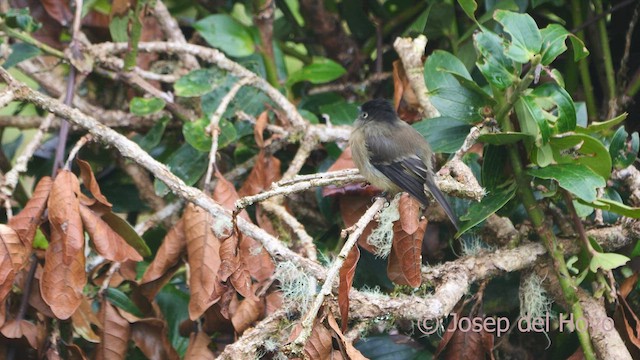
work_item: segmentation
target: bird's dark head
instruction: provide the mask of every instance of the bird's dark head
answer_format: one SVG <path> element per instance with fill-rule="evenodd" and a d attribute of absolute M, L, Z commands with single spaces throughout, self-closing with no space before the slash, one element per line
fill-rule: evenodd
<path fill-rule="evenodd" d="M 392 122 L 398 118 L 396 112 L 390 102 L 383 99 L 374 99 L 376 100 L 371 100 L 365 103 L 360 107 L 360 111 L 359 118 L 364 121 L 369 121 Z"/>

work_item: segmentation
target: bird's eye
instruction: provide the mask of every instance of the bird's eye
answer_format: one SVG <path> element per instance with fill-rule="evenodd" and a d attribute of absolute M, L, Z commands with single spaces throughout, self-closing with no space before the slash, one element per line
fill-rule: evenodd
<path fill-rule="evenodd" d="M 366 112 L 362 112 L 361 116 L 362 116 L 363 119 L 366 119 L 368 117 L 368 113 Z"/>

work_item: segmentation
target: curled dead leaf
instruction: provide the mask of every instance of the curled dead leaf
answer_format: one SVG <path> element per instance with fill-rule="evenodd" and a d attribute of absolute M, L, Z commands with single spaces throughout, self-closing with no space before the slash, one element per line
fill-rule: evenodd
<path fill-rule="evenodd" d="M 39 181 L 35 188 L 32 196 L 20 212 L 9 220 L 8 225 L 16 231 L 27 249 L 30 249 L 38 227 L 43 221 L 42 216 L 47 205 L 47 201 L 53 185 L 53 181 L 50 177 L 46 176 Z"/>

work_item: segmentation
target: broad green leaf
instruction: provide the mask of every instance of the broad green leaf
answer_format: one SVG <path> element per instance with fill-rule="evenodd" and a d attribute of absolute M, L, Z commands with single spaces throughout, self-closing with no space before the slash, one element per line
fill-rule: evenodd
<path fill-rule="evenodd" d="M 619 169 L 628 167 L 636 160 L 640 146 L 640 140 L 637 132 L 634 132 L 628 141 L 628 134 L 626 131 L 624 126 L 621 126 L 616 132 L 612 138 L 609 148 L 609 152 L 613 161 L 614 166 Z"/>
<path fill-rule="evenodd" d="M 476 11 L 478 6 L 475 0 L 458 0 L 458 3 L 468 17 L 473 20 L 476 21 L 475 15 L 475 11 Z"/>
<path fill-rule="evenodd" d="M 531 136 L 535 139 L 535 143 L 539 147 L 547 143 L 552 131 L 543 110 L 536 102 L 536 96 L 525 95 L 520 97 L 515 104 L 515 109 L 522 132 Z"/>
<path fill-rule="evenodd" d="M 508 179 L 509 175 L 505 170 L 508 160 L 506 148 L 502 146 L 485 145 L 484 148 L 481 174 L 482 186 L 490 193 L 497 189 L 500 185 L 505 183 Z"/>
<path fill-rule="evenodd" d="M 140 310 L 131 299 L 130 297 L 120 290 L 112 287 L 108 287 L 105 292 L 110 303 L 119 308 L 124 310 L 129 313 L 135 316 L 140 318 L 144 317 L 143 313 Z"/>
<path fill-rule="evenodd" d="M 11 45 L 11 53 L 4 63 L 1 65 L 6 69 L 10 68 L 22 61 L 38 56 L 43 53 L 38 48 L 30 44 L 19 42 L 21 43 L 15 43 Z"/>
<path fill-rule="evenodd" d="M 557 163 L 564 164 L 572 163 L 585 165 L 605 179 L 610 178 L 612 163 L 611 158 L 605 146 L 597 139 L 591 136 L 584 134 L 575 133 L 575 134 L 560 135 L 552 137 L 550 143 L 553 150 L 553 156 Z"/>
<path fill-rule="evenodd" d="M 314 58 L 313 62 L 294 73 L 290 75 L 289 79 L 286 81 L 290 85 L 302 81 L 308 81 L 314 84 L 320 84 L 332 81 L 340 77 L 346 73 L 346 71 L 341 65 L 334 61 L 326 58 Z"/>
<path fill-rule="evenodd" d="M 158 112 L 164 108 L 165 104 L 164 100 L 155 97 L 151 98 L 134 97 L 131 101 L 129 106 L 130 112 L 136 115 L 141 116 L 152 114 Z"/>
<path fill-rule="evenodd" d="M 532 159 L 535 159 L 535 164 L 541 167 L 545 167 L 549 165 L 553 162 L 553 152 L 551 147 L 549 143 L 548 143 L 541 146 L 542 147 L 537 147 L 533 148 L 533 155 Z"/>
<path fill-rule="evenodd" d="M 207 153 L 198 151 L 187 143 L 185 143 L 168 157 L 166 164 L 170 171 L 183 180 L 186 184 L 190 186 L 196 183 L 206 170 L 208 163 Z M 164 183 L 157 179 L 154 182 L 154 188 L 157 195 L 163 197 L 169 192 L 169 188 Z"/>
<path fill-rule="evenodd" d="M 117 233 L 143 257 L 148 257 L 152 255 L 151 251 L 145 242 L 131 226 L 127 221 L 121 218 L 112 212 L 108 212 L 100 217 Z"/>
<path fill-rule="evenodd" d="M 166 116 L 164 116 L 156 122 L 156 124 L 142 137 L 135 139 L 135 140 L 141 148 L 148 152 L 152 149 L 158 145 L 163 135 L 170 118 Z"/>
<path fill-rule="evenodd" d="M 534 89 L 531 95 L 536 97 L 536 103 L 548 114 L 546 116 L 556 129 L 556 133 L 561 133 L 574 130 L 576 126 L 576 110 L 572 99 L 565 89 L 554 83 L 546 83 Z"/>
<path fill-rule="evenodd" d="M 632 207 L 617 201 L 605 198 L 599 198 L 592 202 L 587 202 L 581 201 L 582 204 L 596 208 L 609 211 L 618 214 L 628 217 L 633 218 L 640 218 L 640 208 Z"/>
<path fill-rule="evenodd" d="M 4 16 L 4 20 L 6 23 L 6 25 L 12 28 L 18 28 L 28 33 L 34 32 L 41 28 L 42 24 L 38 22 L 31 16 L 29 12 L 29 8 L 9 8 Z"/>
<path fill-rule="evenodd" d="M 432 9 L 431 3 L 409 26 L 403 33 L 403 37 L 413 37 L 425 33 L 426 26 Z M 350 3 L 353 1 L 348 1 L 346 2 Z"/>
<path fill-rule="evenodd" d="M 167 323 L 168 334 L 167 335 L 169 340 L 180 356 L 184 356 L 189 343 L 189 338 L 180 336 L 180 332 L 179 328 L 181 323 L 189 318 L 188 309 L 189 295 L 173 285 L 167 285 L 159 292 L 155 299 L 159 308 L 162 313 L 162 317 Z"/>
<path fill-rule="evenodd" d="M 578 61 L 586 57 L 590 54 L 589 50 L 587 49 L 581 39 L 580 39 L 576 36 L 572 34 L 569 38 L 572 44 L 574 52 L 574 61 Z"/>
<path fill-rule="evenodd" d="M 499 133 L 489 133 L 483 134 L 478 137 L 478 141 L 483 143 L 495 145 L 503 145 L 515 143 L 519 141 L 524 139 L 531 138 L 531 135 L 520 132 L 503 132 Z"/>
<path fill-rule="evenodd" d="M 208 69 L 200 69 L 194 70 L 182 77 L 174 84 L 174 88 L 176 95 L 184 97 L 194 97 L 201 96 L 212 91 L 217 87 L 221 85 L 225 78 L 225 73 L 222 71 L 215 68 L 210 68 Z"/>
<path fill-rule="evenodd" d="M 601 122 L 593 122 L 586 127 L 587 128 L 581 127 L 577 127 L 576 130 L 577 132 L 588 133 L 601 133 L 607 131 L 613 127 L 624 121 L 627 117 L 629 113 L 624 113 L 614 118 Z"/>
<path fill-rule="evenodd" d="M 592 202 L 596 200 L 597 188 L 606 186 L 605 179 L 586 166 L 577 164 L 559 164 L 552 165 L 542 168 L 528 170 L 528 173 L 532 176 L 544 179 L 555 179 L 561 187 L 587 202 Z"/>
<path fill-rule="evenodd" d="M 561 54 L 567 50 L 566 42 L 566 38 L 569 37 L 574 49 L 574 61 L 578 61 L 583 58 L 589 55 L 589 51 L 585 47 L 583 41 L 571 33 L 562 26 L 557 24 L 551 24 L 541 30 L 542 40 L 542 47 L 541 51 L 542 57 L 541 61 L 542 65 L 548 65 L 556 59 Z"/>
<path fill-rule="evenodd" d="M 502 10 L 498 10 L 493 15 L 494 19 L 502 25 L 505 32 L 511 36 L 511 40 L 507 48 L 507 56 L 516 61 L 522 63 L 526 63 L 530 61 L 533 56 L 539 53 L 542 45 L 542 37 L 537 25 L 531 16 L 527 14 L 523 14 Z"/>
<path fill-rule="evenodd" d="M 364 338 L 354 343 L 354 345 L 362 354 L 366 359 L 395 360 L 426 359 L 432 358 L 432 354 L 427 351 L 424 346 L 407 336 L 403 335 L 399 335 L 393 336 L 386 334 L 384 335 L 377 335 Z"/>
<path fill-rule="evenodd" d="M 496 189 L 493 193 L 488 194 L 479 202 L 472 202 L 467 213 L 459 219 L 465 222 L 461 225 L 459 232 L 455 235 L 458 237 L 473 227 L 481 222 L 500 209 L 515 196 L 517 186 L 515 182 L 512 181 Z"/>
<path fill-rule="evenodd" d="M 211 150 L 212 143 L 212 139 L 206 130 L 210 123 L 208 119 L 202 118 L 191 122 L 187 122 L 183 124 L 183 135 L 185 136 L 185 140 L 194 148 L 202 152 L 207 152 Z M 225 119 L 220 119 L 219 124 L 220 132 L 218 136 L 218 150 L 225 147 L 236 140 L 237 136 L 237 132 L 233 124 Z"/>
<path fill-rule="evenodd" d="M 626 256 L 620 254 L 614 253 L 604 253 L 596 252 L 592 258 L 589 266 L 591 271 L 595 273 L 601 268 L 606 271 L 612 270 L 624 265 L 631 259 Z"/>
<path fill-rule="evenodd" d="M 413 124 L 412 126 L 428 141 L 431 146 L 433 151 L 437 153 L 452 153 L 458 150 L 462 145 L 471 127 L 464 122 L 448 117 L 440 117 L 436 118 L 426 119 Z"/>
<path fill-rule="evenodd" d="M 324 105 L 319 106 L 319 110 L 321 114 L 328 116 L 328 120 L 334 125 L 349 125 L 354 122 L 358 115 L 358 105 L 341 100 L 335 103 Z"/>
<path fill-rule="evenodd" d="M 477 50 L 480 54 L 477 63 L 478 68 L 489 83 L 499 89 L 503 90 L 512 85 L 518 78 L 515 64 L 513 60 L 505 56 L 506 49 L 502 39 L 494 33 L 487 30 L 474 34 L 474 43 Z"/>
<path fill-rule="evenodd" d="M 230 16 L 225 14 L 214 14 L 195 22 L 194 27 L 206 41 L 210 45 L 221 50 L 227 54 L 234 57 L 242 57 L 250 55 L 255 52 L 255 46 L 253 38 L 248 30 L 239 22 Z"/>
<path fill-rule="evenodd" d="M 109 24 L 109 29 L 111 37 L 114 42 L 128 42 L 129 38 L 128 25 L 129 27 L 129 17 L 125 15 L 126 16 L 113 16 Z"/>
<path fill-rule="evenodd" d="M 424 76 L 426 84 L 430 92 L 431 100 L 442 116 L 446 116 L 469 123 L 474 123 L 482 120 L 481 109 L 489 104 L 486 100 L 486 93 L 484 96 L 461 85 L 458 78 L 462 78 L 472 81 L 471 77 L 461 61 L 451 54 L 446 52 L 437 50 L 432 55 L 427 58 L 424 69 Z"/>
<path fill-rule="evenodd" d="M 639 256 L 640 256 L 640 239 L 638 239 L 630 255 L 633 258 Z"/>

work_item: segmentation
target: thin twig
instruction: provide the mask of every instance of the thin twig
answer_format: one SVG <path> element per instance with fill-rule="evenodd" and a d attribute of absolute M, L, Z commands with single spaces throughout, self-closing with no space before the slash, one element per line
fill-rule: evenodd
<path fill-rule="evenodd" d="M 251 83 L 254 80 L 250 78 L 242 78 L 232 86 L 228 93 L 222 98 L 216 110 L 211 116 L 208 128 L 212 138 L 212 143 L 209 155 L 209 161 L 205 179 L 204 188 L 209 189 L 214 171 L 216 167 L 215 162 L 218 145 L 218 140 L 220 132 L 219 123 L 222 116 L 230 103 L 242 87 Z"/>
<path fill-rule="evenodd" d="M 291 228 L 298 238 L 306 254 L 306 257 L 313 261 L 317 261 L 317 251 L 312 238 L 307 232 L 302 224 L 291 214 L 287 211 L 285 207 L 273 201 L 266 201 L 262 203 L 263 209 L 277 216 L 281 219 Z"/>
<path fill-rule="evenodd" d="M 71 163 L 76 156 L 80 149 L 90 141 L 92 140 L 92 135 L 88 134 L 79 139 L 69 153 L 68 157 L 65 163 L 65 169 L 70 170 L 71 168 Z"/>
<path fill-rule="evenodd" d="M 336 278 L 338 277 L 339 271 L 348 255 L 367 225 L 382 208 L 387 200 L 383 198 L 378 198 L 359 220 L 354 226 L 353 230 L 336 258 L 327 272 L 325 281 L 319 293 L 316 297 L 308 312 L 306 313 L 302 323 L 303 328 L 298 337 L 289 345 L 289 349 L 295 354 L 300 354 L 303 347 L 311 333 L 312 327 L 319 310 L 324 302 L 325 297 L 331 294 Z"/>

